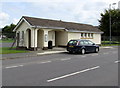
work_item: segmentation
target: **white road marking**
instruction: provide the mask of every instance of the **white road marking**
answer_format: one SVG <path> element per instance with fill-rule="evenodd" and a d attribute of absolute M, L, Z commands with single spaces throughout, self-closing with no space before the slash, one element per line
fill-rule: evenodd
<path fill-rule="evenodd" d="M 8 69 L 8 68 L 12 68 L 21 67 L 25 65 L 20 65 L 16 66 L 12 66 L 4 67 Z"/>
<path fill-rule="evenodd" d="M 113 63 L 119 63 L 120 61 L 116 61 Z"/>
<path fill-rule="evenodd" d="M 51 79 L 47 80 L 47 82 L 50 82 L 61 79 L 71 76 L 79 74 L 85 72 L 99 68 L 100 68 L 100 66 L 97 66 L 90 68 L 80 71 L 72 73 L 58 77 Z"/>
<path fill-rule="evenodd" d="M 42 62 L 39 62 L 43 64 L 44 63 L 49 63 L 53 61 L 46 61 Z"/>
<path fill-rule="evenodd" d="M 60 59 L 61 61 L 70 60 L 72 58 L 63 58 L 65 59 Z"/>

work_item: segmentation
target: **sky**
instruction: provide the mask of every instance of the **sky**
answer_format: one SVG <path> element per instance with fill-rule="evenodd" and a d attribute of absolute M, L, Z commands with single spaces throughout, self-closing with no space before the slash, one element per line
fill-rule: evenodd
<path fill-rule="evenodd" d="M 74 22 L 79 23 L 88 24 L 96 26 L 100 25 L 99 24 L 98 20 L 101 18 L 100 13 L 104 13 L 105 9 L 109 9 L 109 5 L 113 3 L 116 3 L 116 5 L 112 5 L 111 8 L 118 8 L 118 3 L 120 0 L 1 0 L 0 3 L 0 28 L 5 27 L 3 26 L 10 25 L 12 23 L 17 24 L 17 23 L 20 19 L 22 16 L 26 16 L 42 18 L 46 19 L 59 20 L 70 22 Z"/>

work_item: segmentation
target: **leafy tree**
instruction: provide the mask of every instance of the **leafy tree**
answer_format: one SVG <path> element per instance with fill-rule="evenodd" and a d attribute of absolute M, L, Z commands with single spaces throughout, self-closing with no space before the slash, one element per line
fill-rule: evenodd
<path fill-rule="evenodd" d="M 112 36 L 119 36 L 120 34 L 120 9 L 112 9 L 110 10 L 105 10 L 105 13 L 101 13 L 101 19 L 99 21 L 100 24 L 99 27 L 104 33 L 103 35 L 105 36 L 109 36 L 110 26 L 109 27 L 110 23 L 110 22 L 109 18 L 111 13 L 111 30 Z"/>
<path fill-rule="evenodd" d="M 4 36 L 5 34 L 7 38 L 14 38 L 15 36 L 15 32 L 13 32 L 13 28 L 14 29 L 16 25 L 14 24 L 10 24 L 8 27 L 8 25 L 3 28 L 2 29 L 2 33 Z"/>

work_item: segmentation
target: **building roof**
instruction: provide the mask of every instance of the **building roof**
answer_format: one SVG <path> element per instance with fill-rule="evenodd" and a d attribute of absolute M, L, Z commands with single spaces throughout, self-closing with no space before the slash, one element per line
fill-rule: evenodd
<path fill-rule="evenodd" d="M 50 27 L 63 28 L 69 30 L 67 31 L 71 30 L 74 31 L 72 30 L 79 31 L 87 31 L 92 32 L 90 31 L 95 32 L 103 32 L 96 27 L 91 25 L 85 24 L 75 23 L 71 22 L 67 22 L 59 20 L 55 20 L 45 19 L 32 17 L 24 16 L 21 18 L 23 18 L 32 26 L 36 26 L 47 27 L 52 28 Z"/>

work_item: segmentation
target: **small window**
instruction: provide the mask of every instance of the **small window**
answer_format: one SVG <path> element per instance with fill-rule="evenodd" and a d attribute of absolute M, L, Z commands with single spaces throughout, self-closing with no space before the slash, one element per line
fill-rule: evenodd
<path fill-rule="evenodd" d="M 87 37 L 87 33 L 85 33 L 85 37 Z"/>
<path fill-rule="evenodd" d="M 81 37 L 83 37 L 83 33 L 81 33 Z"/>
<path fill-rule="evenodd" d="M 93 33 L 91 33 L 91 37 L 93 38 Z"/>
<path fill-rule="evenodd" d="M 90 33 L 88 33 L 88 37 L 90 37 Z"/>

